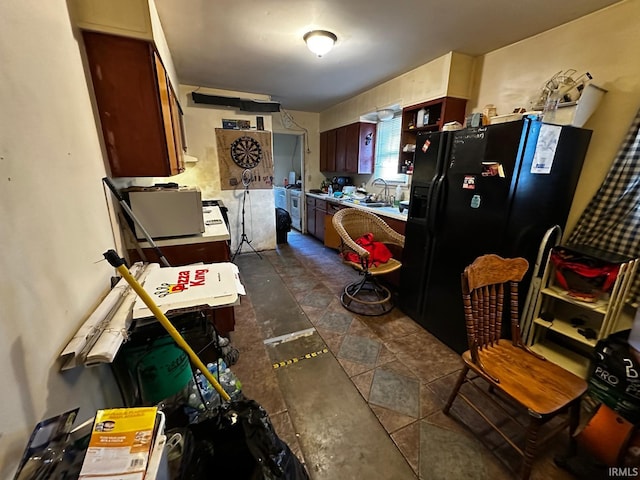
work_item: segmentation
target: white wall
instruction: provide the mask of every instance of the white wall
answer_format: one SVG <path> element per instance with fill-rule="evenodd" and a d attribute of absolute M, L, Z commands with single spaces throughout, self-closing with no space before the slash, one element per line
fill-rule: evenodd
<path fill-rule="evenodd" d="M 324 131 L 359 121 L 362 116 L 393 105 L 404 107 L 446 96 L 468 98 L 471 91 L 470 83 L 473 66 L 473 57 L 454 52 L 450 52 L 438 58 L 330 108 L 320 113 L 320 130 Z"/>
<path fill-rule="evenodd" d="M 77 38 L 72 30 L 65 0 L 0 2 L 0 57 L 2 65 L 0 69 L 0 218 L 0 268 L 2 275 L 0 290 L 0 381 L 3 390 L 0 405 L 0 478 L 12 478 L 28 437 L 36 423 L 42 419 L 79 406 L 81 420 L 90 418 L 97 408 L 120 405 L 118 398 L 109 398 L 108 391 L 118 393 L 106 369 L 78 369 L 61 374 L 56 361 L 59 353 L 108 289 L 113 269 L 101 259 L 104 251 L 115 247 L 101 179 L 105 174 L 103 156 Z"/>
<path fill-rule="evenodd" d="M 637 55 L 640 50 L 640 0 L 628 0 L 560 27 L 493 52 L 481 59 L 477 69 L 478 96 L 471 103 L 471 109 L 480 112 L 485 104 L 495 104 L 499 114 L 512 112 L 515 107 L 525 106 L 530 97 L 539 91 L 545 81 L 557 72 L 573 68 L 580 73 L 587 71 L 592 74 L 594 83 L 608 90 L 597 110 L 584 127 L 594 130 L 566 230 L 568 233 L 603 180 L 640 105 L 640 62 Z"/>

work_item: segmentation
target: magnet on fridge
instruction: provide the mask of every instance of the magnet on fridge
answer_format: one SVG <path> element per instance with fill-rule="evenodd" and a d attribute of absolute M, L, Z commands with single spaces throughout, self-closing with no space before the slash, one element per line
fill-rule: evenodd
<path fill-rule="evenodd" d="M 470 175 L 466 175 L 464 178 L 462 188 L 465 189 L 475 189 L 475 176 Z"/>
<path fill-rule="evenodd" d="M 421 149 L 423 153 L 426 153 L 431 143 L 429 139 L 427 139 L 424 143 Z"/>
<path fill-rule="evenodd" d="M 479 208 L 481 203 L 481 199 L 480 195 L 476 195 L 473 195 L 471 200 L 470 207 L 475 209 Z"/>

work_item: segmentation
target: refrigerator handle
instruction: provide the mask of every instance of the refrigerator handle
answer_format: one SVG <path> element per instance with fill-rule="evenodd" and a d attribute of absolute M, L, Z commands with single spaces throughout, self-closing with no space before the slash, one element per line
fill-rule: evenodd
<path fill-rule="evenodd" d="M 427 220 L 428 231 L 432 233 L 436 231 L 436 222 L 440 214 L 442 204 L 442 200 L 444 192 L 444 176 L 440 175 L 434 183 L 430 193 Z"/>

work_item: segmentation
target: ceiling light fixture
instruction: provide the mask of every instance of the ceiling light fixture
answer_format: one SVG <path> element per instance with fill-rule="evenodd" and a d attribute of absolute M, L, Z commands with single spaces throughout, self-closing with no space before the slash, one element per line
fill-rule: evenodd
<path fill-rule="evenodd" d="M 319 57 L 321 57 L 331 50 L 337 40 L 337 36 L 331 32 L 324 30 L 313 30 L 305 34 L 303 38 L 309 50 Z"/>
<path fill-rule="evenodd" d="M 389 109 L 381 109 L 381 110 L 376 111 L 378 120 L 382 122 L 390 120 L 394 118 L 395 113 L 393 110 Z"/>

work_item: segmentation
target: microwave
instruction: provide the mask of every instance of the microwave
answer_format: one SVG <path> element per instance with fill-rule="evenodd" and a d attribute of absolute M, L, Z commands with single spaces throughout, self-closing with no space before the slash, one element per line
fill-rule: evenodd
<path fill-rule="evenodd" d="M 138 187 L 133 187 L 128 190 L 129 203 L 131 210 L 138 221 L 144 228 L 152 239 L 160 238 L 186 236 L 202 234 L 205 230 L 201 193 L 198 188 L 190 187 L 169 188 L 157 187 L 142 188 Z M 135 233 L 138 239 L 146 239 L 145 235 L 135 221 Z"/>

